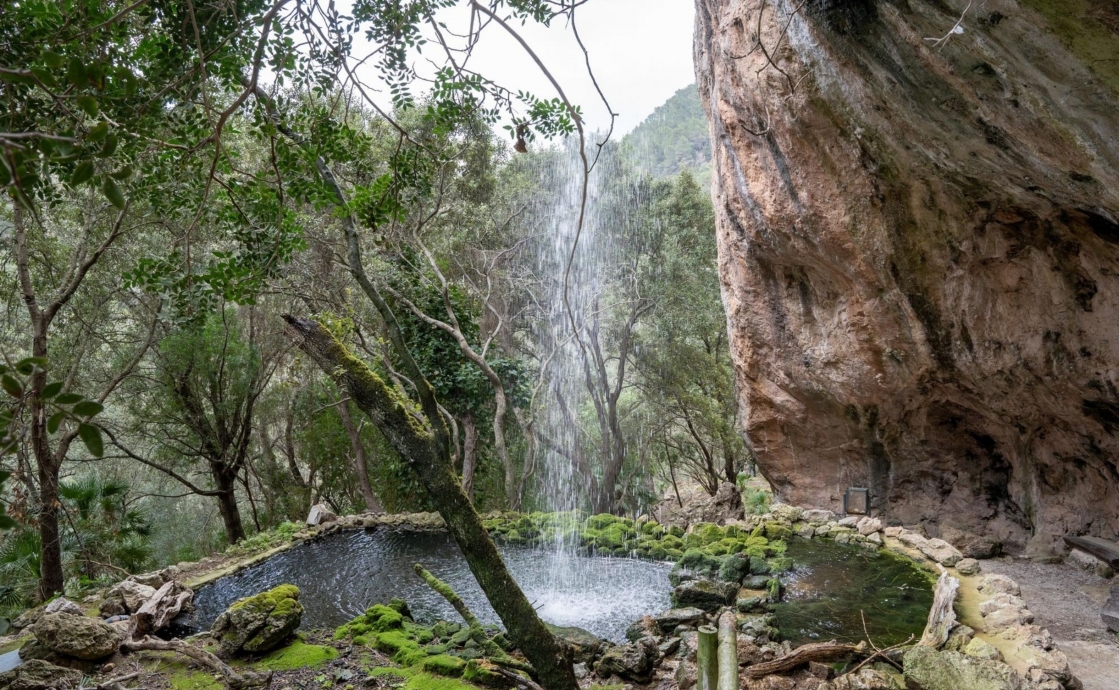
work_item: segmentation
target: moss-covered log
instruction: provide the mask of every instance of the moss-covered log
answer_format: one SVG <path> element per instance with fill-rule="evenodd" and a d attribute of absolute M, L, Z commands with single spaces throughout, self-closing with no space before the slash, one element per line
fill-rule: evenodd
<path fill-rule="evenodd" d="M 531 663 L 540 684 L 548 690 L 574 690 L 577 686 L 571 663 L 508 571 L 480 518 L 456 477 L 445 444 L 439 442 L 441 421 L 436 419 L 437 428 L 407 399 L 355 357 L 322 325 L 312 320 L 285 315 L 290 334 L 300 347 L 341 387 L 346 390 L 360 409 L 367 414 L 415 473 L 445 521 L 480 586 L 507 629 L 510 638 Z"/>
<path fill-rule="evenodd" d="M 435 591 L 446 599 L 465 621 L 470 632 L 471 637 L 480 647 L 487 658 L 495 664 L 508 668 L 529 673 L 533 673 L 531 666 L 515 659 L 508 655 L 494 640 L 487 636 L 481 623 L 466 604 L 448 584 L 440 580 L 418 563 L 413 566 L 417 574 Z"/>

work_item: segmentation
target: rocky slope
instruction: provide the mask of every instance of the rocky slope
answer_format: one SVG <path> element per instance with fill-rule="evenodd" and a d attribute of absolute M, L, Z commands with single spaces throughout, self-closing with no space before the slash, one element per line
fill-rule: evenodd
<path fill-rule="evenodd" d="M 1119 2 L 1006 0 L 697 0 L 696 69 L 713 141 L 720 270 L 746 430 L 765 474 L 785 502 L 838 509 L 844 486 L 870 486 L 875 507 L 895 523 L 939 522 L 1045 551 L 1065 532 L 1119 536 L 1119 25 Z"/>

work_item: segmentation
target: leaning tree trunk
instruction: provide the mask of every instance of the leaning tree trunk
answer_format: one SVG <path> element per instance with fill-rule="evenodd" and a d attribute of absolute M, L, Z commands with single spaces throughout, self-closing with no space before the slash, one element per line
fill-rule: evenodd
<path fill-rule="evenodd" d="M 761 468 L 783 501 L 839 509 L 844 487 L 863 485 L 891 521 L 908 524 L 929 518 L 1045 549 L 1066 530 L 1119 537 L 1119 337 L 1119 97 L 1119 12 L 1114 2 L 833 0 L 697 0 L 695 67 L 712 137 L 720 276 L 744 424 Z"/>
<path fill-rule="evenodd" d="M 368 415 L 414 472 L 442 516 L 480 586 L 507 629 L 510 638 L 532 664 L 541 685 L 550 690 L 575 690 L 577 685 L 571 663 L 510 574 L 470 500 L 460 485 L 448 455 L 442 452 L 428 421 L 414 411 L 412 404 L 349 352 L 321 325 L 311 320 L 285 315 L 292 338 L 353 400 L 358 407 Z"/>

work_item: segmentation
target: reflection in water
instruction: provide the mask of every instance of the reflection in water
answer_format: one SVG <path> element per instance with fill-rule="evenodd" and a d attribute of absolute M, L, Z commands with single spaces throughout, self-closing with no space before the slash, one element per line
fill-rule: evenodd
<path fill-rule="evenodd" d="M 934 597 L 929 579 L 912 564 L 901 558 L 852 546 L 844 546 L 825 539 L 790 539 L 787 555 L 793 558 L 797 568 L 787 583 L 784 601 L 774 607 L 783 638 L 798 644 L 836 640 L 856 643 L 866 638 L 863 625 L 863 615 L 867 631 L 876 645 L 883 647 L 903 642 L 911 635 L 920 638 Z"/>
<path fill-rule="evenodd" d="M 398 597 L 407 601 L 413 615 L 420 621 L 460 620 L 452 608 L 414 573 L 412 567 L 417 561 L 451 586 L 484 623 L 499 623 L 449 534 L 382 530 L 374 532 L 348 532 L 297 547 L 198 590 L 195 597 L 196 610 L 191 621 L 176 621 L 198 629 L 208 628 L 219 614 L 235 600 L 284 583 L 296 584 L 301 590 L 300 600 L 305 608 L 303 628 L 337 627 L 363 612 L 368 606 Z M 669 607 L 670 588 L 666 577 L 671 564 L 620 558 L 578 557 L 561 567 L 554 559 L 567 557 L 524 548 L 506 548 L 501 551 L 511 572 L 547 623 L 582 627 L 599 636 L 621 642 L 627 626 L 642 615 L 657 613 Z"/>

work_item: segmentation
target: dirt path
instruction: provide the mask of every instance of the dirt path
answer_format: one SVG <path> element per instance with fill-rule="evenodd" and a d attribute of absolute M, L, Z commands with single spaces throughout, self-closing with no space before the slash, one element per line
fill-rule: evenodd
<path fill-rule="evenodd" d="M 1059 647 L 1068 657 L 1075 675 L 1082 681 L 1085 690 L 1116 690 L 1119 686 L 1119 639 L 1107 631 L 1100 618 L 1099 612 L 1108 595 L 1110 586 L 1119 582 L 1103 579 L 1090 572 L 1065 564 L 1044 564 L 1018 559 L 1004 558 L 981 562 L 984 572 L 1002 573 L 1020 584 L 1023 598 L 1035 616 L 1035 623 L 1049 630 Z"/>

